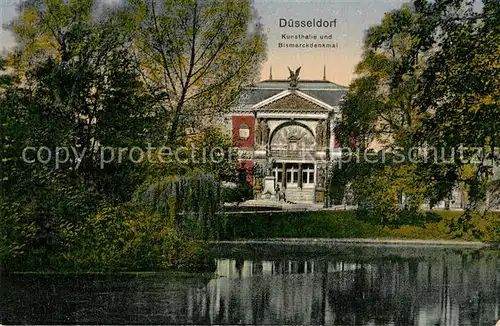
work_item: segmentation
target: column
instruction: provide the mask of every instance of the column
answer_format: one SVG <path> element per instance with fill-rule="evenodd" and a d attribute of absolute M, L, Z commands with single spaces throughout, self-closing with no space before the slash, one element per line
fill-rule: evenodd
<path fill-rule="evenodd" d="M 302 187 L 303 182 L 302 177 L 302 163 L 299 163 L 298 166 L 298 185 L 301 189 Z"/>
<path fill-rule="evenodd" d="M 282 164 L 282 185 L 283 189 L 286 189 L 286 185 L 287 181 L 286 176 L 287 175 L 286 168 L 286 164 L 284 161 Z"/>

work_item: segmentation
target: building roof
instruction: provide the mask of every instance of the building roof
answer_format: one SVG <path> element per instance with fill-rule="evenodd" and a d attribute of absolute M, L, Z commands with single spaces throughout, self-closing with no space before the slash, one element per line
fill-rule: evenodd
<path fill-rule="evenodd" d="M 327 80 L 299 80 L 298 85 L 298 89 L 323 89 L 340 90 L 342 89 L 347 90 L 347 87 L 337 84 Z M 286 79 L 274 80 L 264 80 L 251 87 L 260 88 L 272 88 L 289 89 L 290 81 Z"/>
<path fill-rule="evenodd" d="M 271 112 L 303 112 L 322 113 L 335 110 L 333 107 L 305 93 L 295 89 L 287 89 L 257 104 L 252 107 L 253 110 Z"/>
<path fill-rule="evenodd" d="M 338 106 L 341 99 L 348 89 L 347 87 L 325 80 L 300 80 L 296 89 L 329 105 L 334 106 Z M 240 104 L 244 106 L 252 106 L 278 94 L 290 88 L 290 80 L 264 80 L 243 90 L 240 97 Z"/>

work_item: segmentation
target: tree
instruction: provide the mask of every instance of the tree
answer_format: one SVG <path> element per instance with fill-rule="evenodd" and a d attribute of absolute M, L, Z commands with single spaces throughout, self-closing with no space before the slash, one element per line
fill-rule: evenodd
<path fill-rule="evenodd" d="M 355 135 L 363 151 L 374 139 L 394 154 L 404 154 L 416 146 L 423 151 L 413 159 L 414 168 L 408 170 L 421 180 L 425 180 L 425 194 L 432 204 L 449 198 L 453 189 L 458 185 L 467 191 L 471 210 L 483 206 L 487 193 L 497 183 L 492 183 L 492 166 L 498 159 L 498 119 L 492 118 L 499 114 L 499 59 L 500 43 L 498 26 L 499 6 L 497 1 L 484 0 L 481 12 L 475 12 L 473 2 L 447 0 L 431 1 L 417 0 L 410 6 L 405 6 L 386 15 L 380 24 L 369 29 L 367 33 L 364 56 L 357 68 L 358 78 L 354 81 L 342 107 L 342 120 L 336 130 L 346 144 Z M 356 172 L 348 181 L 361 180 L 367 176 Z M 441 151 L 445 152 L 445 159 L 439 154 L 436 159 L 427 157 Z M 399 168 L 393 171 L 384 171 L 392 175 L 396 175 Z M 372 169 L 368 176 L 372 176 L 378 169 Z M 371 186 L 372 191 L 376 191 L 377 187 Z"/>
<path fill-rule="evenodd" d="M 99 12 L 95 0 L 32 0 L 25 2 L 11 28 L 17 38 L 18 46 L 7 56 L 6 65 L 20 80 L 1 79 L 1 83 L 15 81 L 10 85 L 1 85 L 0 104 L 2 163 L 0 210 L 0 260 L 35 268 L 64 260 L 69 253 L 86 253 L 73 248 L 87 244 L 81 237 L 92 233 L 86 222 L 108 215 L 99 213 L 111 207 L 118 207 L 120 212 L 109 224 L 120 223 L 126 208 L 132 206 L 139 210 L 137 216 L 142 218 L 147 211 L 140 212 L 141 205 L 132 200 L 134 193 L 140 193 L 142 185 L 155 193 L 155 184 L 171 195 L 177 186 L 184 192 L 176 197 L 178 201 L 172 206 L 168 198 L 162 198 L 166 216 L 173 218 L 173 226 L 184 233 L 179 241 L 186 235 L 208 239 L 216 236 L 223 226 L 223 218 L 217 213 L 220 209 L 220 179 L 237 179 L 237 163 L 226 153 L 231 144 L 230 139 L 214 128 L 205 128 L 197 142 L 204 147 L 222 146 L 226 152 L 221 163 L 210 162 L 194 163 L 132 162 L 132 147 L 149 150 L 164 145 L 166 136 L 171 145 L 188 145 L 192 139 L 182 136 L 191 123 L 198 132 L 208 121 L 203 115 L 224 112 L 236 97 L 241 85 L 251 81 L 264 55 L 264 41 L 261 27 L 256 20 L 249 1 L 167 1 L 163 3 L 135 0 L 117 8 Z M 170 240 L 164 231 L 173 227 L 166 224 L 154 230 L 156 239 Z M 194 175 L 180 179 L 181 174 Z"/>
<path fill-rule="evenodd" d="M 426 30 L 423 26 L 424 16 L 412 6 L 404 5 L 403 7 L 386 14 L 379 25 L 369 28 L 365 37 L 363 58 L 356 68 L 357 77 L 352 83 L 345 100 L 342 105 L 342 119 L 335 130 L 346 145 L 350 144 L 352 137 L 358 138 L 358 143 L 366 148 L 374 141 L 380 142 L 383 147 L 390 148 L 408 145 L 409 135 L 418 125 L 419 112 L 415 100 L 419 91 L 417 82 L 422 70 L 429 47 L 425 40 Z"/>
<path fill-rule="evenodd" d="M 1 215 L 16 221 L 9 229 L 9 243 L 20 243 L 35 257 L 38 252 L 45 260 L 52 253 L 60 253 L 70 245 L 87 216 L 98 210 L 100 202 L 121 203 L 130 200 L 136 187 L 147 177 L 142 173 L 142 165 L 115 161 L 103 166 L 101 154 L 105 148 L 140 146 L 144 148 L 147 143 L 162 140 L 162 134 L 155 129 L 158 125 L 149 97 L 140 81 L 125 43 L 125 38 L 113 19 L 97 23 L 91 16 L 91 1 L 57 1 L 53 0 L 31 7 L 26 7 L 14 27 L 20 42 L 10 58 L 10 64 L 22 78 L 22 83 L 8 90 L 0 100 L 0 118 L 3 124 L 2 137 L 7 143 L 2 145 L 5 151 L 1 156 L 7 160 L 1 165 L 4 176 L 1 186 L 6 196 L 2 196 Z M 46 148 L 42 156 L 37 156 L 39 148 Z"/>
<path fill-rule="evenodd" d="M 94 1 L 65 1 L 50 0 L 24 9 L 19 19 L 13 26 L 19 41 L 19 46 L 11 57 L 12 64 L 19 72 L 23 72 L 24 86 L 33 102 L 33 114 L 41 114 L 44 119 L 34 119 L 33 123 L 40 123 L 37 137 L 39 146 L 78 148 L 83 153 L 80 159 L 71 151 L 66 169 L 83 176 L 88 182 L 100 175 L 95 173 L 96 156 L 105 146 L 143 145 L 149 140 L 153 141 L 160 136 L 156 131 L 155 112 L 151 110 L 150 99 L 143 89 L 133 65 L 126 42 L 127 38 L 118 27 L 114 15 L 110 15 L 106 21 L 96 22 L 91 14 L 94 6 Z M 39 62 L 25 71 L 24 63 Z M 142 136 L 140 142 L 135 141 L 138 134 Z"/>
<path fill-rule="evenodd" d="M 260 72 L 260 66 L 265 57 L 265 41 L 261 25 L 258 21 L 249 0 L 218 1 L 214 0 L 204 1 L 194 0 L 168 1 L 131 0 L 122 13 L 123 27 L 133 35 L 131 48 L 136 57 L 137 68 L 149 90 L 156 100 L 156 104 L 161 108 L 164 125 L 168 132 L 168 138 L 172 141 L 188 127 L 198 128 L 213 122 L 221 113 L 225 113 L 234 103 L 242 85 L 252 82 Z"/>
<path fill-rule="evenodd" d="M 498 149 L 500 142 L 500 124 L 496 118 L 500 112 L 500 30 L 498 24 L 500 12 L 500 4 L 494 1 L 484 0 L 483 11 L 478 13 L 470 11 L 464 19 L 449 20 L 446 24 L 442 24 L 442 35 L 440 41 L 440 49 L 430 59 L 422 80 L 423 91 L 419 100 L 421 111 L 427 116 L 423 123 L 423 129 L 415 136 L 433 146 L 452 148 L 462 153 L 455 158 L 457 176 L 464 165 L 472 163 L 473 173 L 464 179 L 458 180 L 468 184 L 471 209 L 476 209 L 486 198 L 486 191 L 492 178 L 493 168 L 498 162 Z"/>
<path fill-rule="evenodd" d="M 365 36 L 363 58 L 356 68 L 357 77 L 351 84 L 345 99 L 341 105 L 342 117 L 336 127 L 336 132 L 344 145 L 358 148 L 361 155 L 351 154 L 351 163 L 332 169 L 329 183 L 332 188 L 330 195 L 335 202 L 341 201 L 346 186 L 350 187 L 361 208 L 368 210 L 371 215 L 384 219 L 394 219 L 403 207 L 401 198 L 405 193 L 412 209 L 418 209 L 422 200 L 419 187 L 423 184 L 416 181 L 415 168 L 407 163 L 403 165 L 391 163 L 391 158 L 368 152 L 375 145 L 393 155 L 398 154 L 407 159 L 407 151 L 413 144 L 412 133 L 419 128 L 421 116 L 416 100 L 420 91 L 418 82 L 424 68 L 430 50 L 428 24 L 425 15 L 416 4 L 406 5 L 385 15 L 380 24 L 369 28 Z M 377 163 L 370 162 L 375 158 Z M 367 182 L 371 187 L 366 187 Z"/>

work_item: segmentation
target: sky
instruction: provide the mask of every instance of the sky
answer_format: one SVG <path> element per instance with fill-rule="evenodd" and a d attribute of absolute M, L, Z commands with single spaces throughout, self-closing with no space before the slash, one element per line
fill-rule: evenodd
<path fill-rule="evenodd" d="M 322 79 L 324 66 L 326 64 L 326 76 L 328 80 L 347 86 L 352 79 L 354 70 L 361 57 L 364 32 L 371 26 L 379 23 L 385 13 L 402 6 L 405 1 L 397 0 L 346 0 L 340 1 L 325 0 L 253 0 L 268 38 L 268 57 L 262 68 L 261 79 L 268 79 L 271 65 L 273 79 L 286 79 L 289 74 L 287 66 L 294 70 L 301 65 L 300 79 Z M 293 40 L 282 40 L 283 33 L 288 35 L 307 34 L 316 35 L 318 39 L 313 43 L 332 43 L 337 44 L 338 48 L 279 48 L 277 43 L 311 43 L 311 41 Z M 292 28 L 279 27 L 279 18 L 298 20 L 337 20 L 336 27 L 324 28 L 310 28 L 306 27 Z M 0 27 L 9 22 L 16 15 L 16 6 L 20 0 L 0 0 Z M 0 29 L 0 51 L 7 50 L 15 44 L 14 38 L 8 31 Z M 320 35 L 332 36 L 332 40 L 319 40 Z M 114 0 L 104 0 L 109 2 Z"/>
<path fill-rule="evenodd" d="M 272 66 L 272 75 L 274 80 L 289 77 L 288 66 L 293 70 L 298 67 L 302 66 L 300 74 L 301 79 L 322 79 L 324 65 L 326 65 L 326 76 L 328 80 L 347 86 L 352 79 L 355 67 L 361 58 L 364 34 L 370 26 L 378 24 L 385 13 L 401 7 L 404 2 L 395 0 L 345 0 L 341 1 L 327 0 L 254 0 L 255 5 L 268 36 L 268 59 L 263 68 L 261 75 L 261 79 L 268 79 L 270 66 Z M 282 39 L 283 33 L 290 34 L 301 34 L 332 35 L 332 40 L 326 41 L 322 40 L 318 42 L 337 43 L 339 47 L 334 49 L 278 48 L 278 42 L 286 42 Z M 279 24 L 279 18 L 299 20 L 308 20 L 317 19 L 330 20 L 337 19 L 337 27 L 327 28 L 282 28 Z M 303 41 L 296 40 L 287 42 L 303 43 Z"/>

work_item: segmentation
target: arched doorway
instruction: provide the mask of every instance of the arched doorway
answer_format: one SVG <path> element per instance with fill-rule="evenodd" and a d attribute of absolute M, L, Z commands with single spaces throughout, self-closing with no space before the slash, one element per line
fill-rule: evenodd
<path fill-rule="evenodd" d="M 276 128 L 271 135 L 270 146 L 270 156 L 276 162 L 273 167 L 273 173 L 276 183 L 281 189 L 285 188 L 289 189 L 300 188 L 313 188 L 315 180 L 315 166 L 313 157 L 316 146 L 315 138 L 311 130 L 306 125 L 292 121 L 284 123 Z"/>

